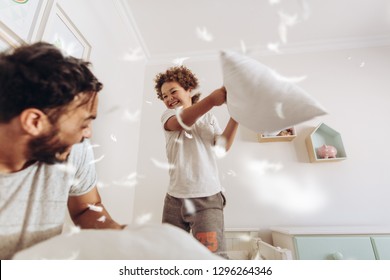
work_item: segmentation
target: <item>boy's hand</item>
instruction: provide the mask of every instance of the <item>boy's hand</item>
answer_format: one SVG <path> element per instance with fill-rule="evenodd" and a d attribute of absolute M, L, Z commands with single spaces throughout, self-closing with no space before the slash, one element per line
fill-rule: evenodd
<path fill-rule="evenodd" d="M 224 86 L 220 88 L 215 90 L 210 94 L 210 98 L 212 99 L 214 106 L 219 106 L 225 103 L 226 101 L 226 89 Z"/>

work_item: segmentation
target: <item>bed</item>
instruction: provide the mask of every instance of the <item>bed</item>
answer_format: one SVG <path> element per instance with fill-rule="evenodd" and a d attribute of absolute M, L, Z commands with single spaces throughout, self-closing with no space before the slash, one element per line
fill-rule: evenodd
<path fill-rule="evenodd" d="M 68 227 L 62 234 L 37 244 L 15 254 L 14 259 L 25 260 L 37 260 L 41 259 L 52 260 L 172 260 L 225 260 L 212 253 L 191 235 L 180 229 L 168 224 L 145 224 L 147 225 L 129 226 L 123 230 L 97 229 L 82 230 L 76 227 Z M 227 254 L 230 260 L 283 260 L 292 259 L 292 255 L 290 250 L 275 247 L 263 241 L 259 236 L 257 231 L 234 230 L 225 232 L 227 247 Z"/>
<path fill-rule="evenodd" d="M 72 230 L 37 244 L 31 247 L 17 253 L 13 259 L 25 260 L 34 259 L 78 260 L 82 259 L 87 260 L 157 260 L 161 259 L 170 260 L 221 260 L 222 258 L 212 253 L 188 233 L 176 227 L 166 224 L 152 224 L 147 225 L 128 227 L 123 230 L 113 230 L 109 229 L 105 230 Z"/>

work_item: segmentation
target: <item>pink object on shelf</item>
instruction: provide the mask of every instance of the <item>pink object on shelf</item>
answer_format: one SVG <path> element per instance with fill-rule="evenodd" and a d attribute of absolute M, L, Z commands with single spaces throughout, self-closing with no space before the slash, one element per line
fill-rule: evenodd
<path fill-rule="evenodd" d="M 327 145 L 323 145 L 317 149 L 317 153 L 320 158 L 328 159 L 329 158 L 336 158 L 337 153 L 337 149 L 333 146 Z"/>

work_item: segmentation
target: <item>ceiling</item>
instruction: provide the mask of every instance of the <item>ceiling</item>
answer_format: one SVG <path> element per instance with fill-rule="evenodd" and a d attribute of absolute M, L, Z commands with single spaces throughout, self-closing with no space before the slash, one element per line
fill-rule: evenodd
<path fill-rule="evenodd" d="M 119 0 L 133 29 L 136 33 L 144 52 L 149 60 L 155 60 L 179 57 L 207 56 L 214 55 L 221 49 L 235 49 L 250 53 L 270 54 L 300 52 L 385 45 L 390 45 L 390 0 L 229 0 Z"/>

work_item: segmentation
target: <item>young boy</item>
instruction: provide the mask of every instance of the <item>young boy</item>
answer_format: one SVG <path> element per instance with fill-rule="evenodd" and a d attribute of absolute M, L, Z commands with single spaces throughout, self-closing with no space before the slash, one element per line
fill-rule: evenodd
<path fill-rule="evenodd" d="M 199 94 L 192 95 L 192 91 L 198 87 L 198 81 L 195 75 L 185 66 L 170 68 L 163 73 L 158 74 L 155 79 L 155 88 L 159 99 L 163 101 L 167 108 L 161 118 L 166 140 L 166 151 L 169 163 L 173 166 L 169 171 L 170 181 L 164 204 L 162 222 L 172 224 L 189 232 L 192 231 L 193 236 L 213 252 L 226 257 L 224 239 L 224 222 L 223 211 L 226 201 L 222 193 L 223 189 L 220 183 L 215 152 L 215 145 L 217 141 L 223 143 L 226 152 L 231 147 L 239 124 L 231 118 L 223 132 L 220 128 L 216 118 L 209 111 L 215 106 L 220 106 L 226 102 L 226 91 L 224 87 L 217 89 L 205 98 L 199 101 Z"/>

